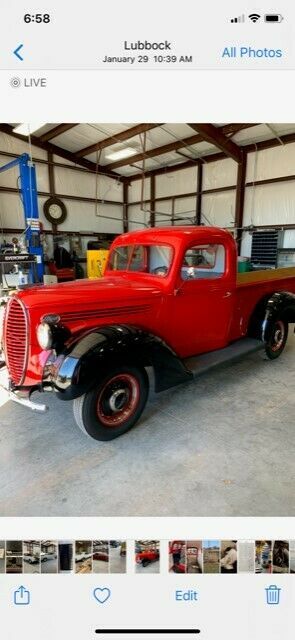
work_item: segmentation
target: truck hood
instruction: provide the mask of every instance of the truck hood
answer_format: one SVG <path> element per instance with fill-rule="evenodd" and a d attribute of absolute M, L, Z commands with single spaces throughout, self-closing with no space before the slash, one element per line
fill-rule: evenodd
<path fill-rule="evenodd" d="M 123 276 L 107 276 L 100 279 L 91 280 L 85 279 L 71 282 L 40 286 L 36 285 L 28 288 L 19 292 L 17 296 L 25 305 L 29 309 L 36 309 L 41 307 L 44 313 L 48 313 L 60 311 L 70 308 L 78 312 L 81 307 L 88 307 L 110 305 L 121 303 L 125 306 L 130 302 L 136 300 L 140 301 L 146 298 L 152 299 L 161 295 L 162 291 L 161 287 L 149 282 L 145 282 L 143 278 L 134 280 L 127 279 Z"/>

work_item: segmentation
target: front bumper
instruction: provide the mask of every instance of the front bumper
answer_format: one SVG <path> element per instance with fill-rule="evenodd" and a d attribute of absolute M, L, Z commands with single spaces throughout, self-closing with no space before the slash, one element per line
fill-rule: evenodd
<path fill-rule="evenodd" d="M 49 408 L 44 404 L 36 403 L 31 400 L 31 394 L 37 389 L 33 386 L 31 389 L 17 390 L 12 389 L 9 378 L 5 362 L 2 359 L 0 362 L 0 387 L 5 393 L 9 399 L 30 409 L 34 411 L 44 413 Z"/>
<path fill-rule="evenodd" d="M 30 409 L 37 412 L 43 413 L 47 411 L 48 409 L 47 405 L 34 402 L 30 399 L 30 395 L 29 393 L 27 397 L 18 395 L 18 392 L 10 391 L 8 391 L 8 393 L 9 399 Z"/>

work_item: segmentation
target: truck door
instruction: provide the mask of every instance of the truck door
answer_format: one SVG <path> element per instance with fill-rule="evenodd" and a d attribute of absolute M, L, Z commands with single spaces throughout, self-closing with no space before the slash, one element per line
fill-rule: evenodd
<path fill-rule="evenodd" d="M 180 271 L 178 287 L 175 292 L 173 321 L 174 327 L 174 338 L 178 353 L 184 357 L 224 347 L 227 344 L 233 311 L 235 284 L 236 275 L 229 260 L 229 253 L 223 244 L 208 244 L 191 245 L 184 253 Z"/>

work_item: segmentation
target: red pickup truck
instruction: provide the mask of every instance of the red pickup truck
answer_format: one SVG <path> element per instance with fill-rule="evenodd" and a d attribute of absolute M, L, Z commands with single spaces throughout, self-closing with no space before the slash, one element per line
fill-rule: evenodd
<path fill-rule="evenodd" d="M 158 561 L 160 557 L 160 552 L 156 549 L 151 549 L 149 550 L 143 550 L 137 553 L 136 556 L 136 564 L 141 564 L 144 568 L 153 562 L 154 562 Z"/>
<path fill-rule="evenodd" d="M 230 232 L 214 227 L 177 227 L 155 228 L 132 232 L 119 236 L 112 244 L 104 278 L 95 280 L 85 280 L 45 286 L 31 286 L 12 296 L 6 308 L 3 335 L 4 356 L 10 379 L 9 392 L 12 399 L 37 410 L 45 410 L 46 406 L 32 402 L 30 396 L 33 391 L 53 390 L 60 400 L 73 400 L 74 414 L 78 426 L 90 436 L 98 440 L 110 440 L 129 430 L 139 419 L 147 400 L 149 388 L 148 367 L 153 367 L 156 393 L 192 379 L 210 368 L 262 348 L 270 359 L 278 358 L 285 346 L 289 323 L 295 322 L 295 268 L 289 268 L 237 274 L 237 254 L 235 242 Z"/>

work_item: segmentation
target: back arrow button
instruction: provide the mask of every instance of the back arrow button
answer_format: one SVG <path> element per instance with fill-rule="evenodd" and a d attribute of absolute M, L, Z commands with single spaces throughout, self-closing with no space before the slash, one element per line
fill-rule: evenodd
<path fill-rule="evenodd" d="M 23 57 L 19 53 L 23 46 L 23 44 L 21 44 L 13 51 L 14 55 L 20 60 L 23 61 Z"/>

